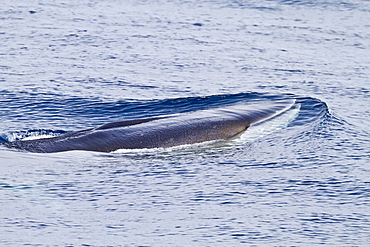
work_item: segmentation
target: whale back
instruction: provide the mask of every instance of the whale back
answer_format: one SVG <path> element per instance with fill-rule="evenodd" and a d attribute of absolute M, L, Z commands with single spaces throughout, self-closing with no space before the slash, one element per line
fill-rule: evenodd
<path fill-rule="evenodd" d="M 20 149 L 32 152 L 59 152 L 73 150 L 86 150 L 91 151 L 110 152 L 120 149 L 165 148 L 188 144 L 198 143 L 215 140 L 223 140 L 234 136 L 244 131 L 251 125 L 271 118 L 281 113 L 290 108 L 294 105 L 294 101 L 289 100 L 259 104 L 254 104 L 236 105 L 228 107 L 197 111 L 185 114 L 180 114 L 122 121 L 109 123 L 93 128 L 85 130 L 67 133 L 56 137 L 32 140 L 28 140 L 5 143 L 6 146 Z"/>

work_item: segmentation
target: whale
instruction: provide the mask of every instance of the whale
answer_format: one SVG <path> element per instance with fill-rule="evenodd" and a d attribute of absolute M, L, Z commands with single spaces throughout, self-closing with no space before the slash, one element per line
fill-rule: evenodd
<path fill-rule="evenodd" d="M 216 141 L 228 140 L 247 130 L 251 125 L 259 123 L 275 117 L 290 109 L 295 104 L 295 100 L 273 100 L 264 102 L 252 102 L 233 105 L 224 107 L 201 110 L 185 113 L 134 119 L 108 123 L 96 127 L 83 130 L 68 132 L 58 136 L 46 138 L 27 140 L 21 140 L 4 143 L 6 147 L 19 149 L 19 150 L 38 153 L 50 153 L 77 150 L 81 150 L 101 152 L 112 152 L 121 149 L 137 149 L 168 148 L 183 145 Z"/>

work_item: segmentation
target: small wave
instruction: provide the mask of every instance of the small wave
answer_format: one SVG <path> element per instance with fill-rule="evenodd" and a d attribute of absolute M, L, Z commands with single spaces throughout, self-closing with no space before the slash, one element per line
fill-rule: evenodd
<path fill-rule="evenodd" d="M 66 131 L 60 130 L 59 131 L 40 129 L 36 129 L 38 130 L 30 130 L 15 132 L 11 132 L 6 134 L 1 138 L 6 142 L 10 142 L 22 140 L 32 140 L 46 138 L 50 138 L 66 133 Z"/>

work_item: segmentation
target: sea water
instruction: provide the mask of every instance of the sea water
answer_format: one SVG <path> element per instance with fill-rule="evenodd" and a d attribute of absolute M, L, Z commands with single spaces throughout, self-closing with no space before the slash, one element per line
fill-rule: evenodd
<path fill-rule="evenodd" d="M 0 142 L 52 136 L 127 119 L 182 113 L 243 103 L 296 99 L 295 107 L 283 115 L 250 128 L 241 135 L 229 141 L 162 150 L 104 153 L 77 151 L 49 154 L 35 154 L 0 147 L 0 246 L 312 246 L 324 244 L 335 246 L 367 246 L 370 242 L 370 127 L 370 2 L 363 0 L 299 0 L 295 1 L 273 0 L 208 0 L 88 1 L 17 1 L 3 0 L 0 5 Z"/>

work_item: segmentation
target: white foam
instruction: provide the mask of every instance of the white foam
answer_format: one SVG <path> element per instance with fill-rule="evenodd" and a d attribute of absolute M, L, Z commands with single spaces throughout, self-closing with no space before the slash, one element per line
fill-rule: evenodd
<path fill-rule="evenodd" d="M 119 149 L 112 152 L 110 153 L 117 153 L 129 155 L 134 155 L 141 154 L 139 155 L 150 154 L 164 153 L 171 152 L 181 150 L 192 150 L 208 146 L 219 142 L 224 140 L 211 140 L 213 141 L 209 141 L 198 143 L 181 145 L 165 148 L 152 148 L 132 149 Z"/>
<path fill-rule="evenodd" d="M 51 138 L 56 136 L 58 135 L 46 134 L 43 134 L 39 135 L 31 135 L 24 138 L 21 140 L 34 140 L 38 139 Z"/>
<path fill-rule="evenodd" d="M 267 121 L 262 122 L 255 125 L 250 126 L 240 137 L 233 140 L 233 142 L 241 142 L 243 143 L 248 142 L 252 142 L 260 138 L 278 130 L 280 130 L 287 127 L 289 123 L 293 121 L 299 114 L 300 109 L 301 105 L 300 104 L 296 104 L 291 108 L 283 113 Z"/>

